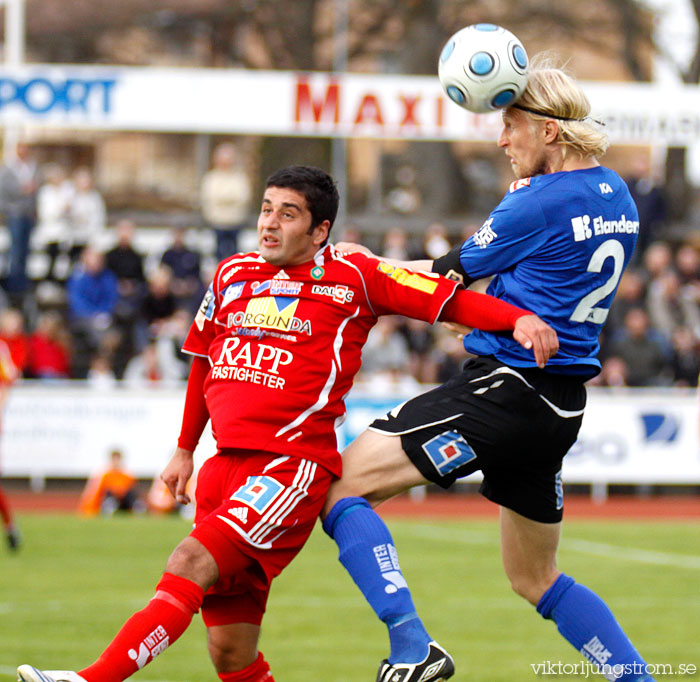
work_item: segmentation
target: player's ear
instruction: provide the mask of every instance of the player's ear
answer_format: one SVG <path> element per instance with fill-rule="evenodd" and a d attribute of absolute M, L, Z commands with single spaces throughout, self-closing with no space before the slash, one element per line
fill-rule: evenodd
<path fill-rule="evenodd" d="M 544 142 L 547 144 L 551 144 L 557 141 L 559 129 L 558 124 L 555 120 L 551 119 L 545 119 L 543 129 Z"/>
<path fill-rule="evenodd" d="M 319 245 L 323 244 L 327 240 L 329 233 L 331 225 L 329 220 L 324 220 L 313 228 L 313 243 Z"/>

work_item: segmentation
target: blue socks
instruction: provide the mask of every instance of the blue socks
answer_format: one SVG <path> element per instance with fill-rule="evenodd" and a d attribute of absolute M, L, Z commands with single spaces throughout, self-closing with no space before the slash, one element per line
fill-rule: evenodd
<path fill-rule="evenodd" d="M 334 505 L 323 523 L 323 530 L 335 540 L 339 548 L 339 560 L 353 579 L 377 615 L 388 626 L 391 649 L 389 662 L 417 663 L 423 660 L 428 652 L 428 644 L 431 640 L 416 612 L 408 586 L 401 572 L 397 553 L 389 530 L 367 501 L 360 497 L 343 498 Z"/>
<path fill-rule="evenodd" d="M 351 576 L 377 615 L 388 627 L 391 646 L 390 662 L 418 663 L 428 654 L 428 644 L 431 640 L 416 612 L 408 586 L 402 574 L 391 534 L 384 523 L 364 498 L 343 498 L 334 505 L 323 523 L 323 530 L 335 540 L 339 548 L 339 560 Z M 595 593 L 562 573 L 542 597 L 536 609 L 544 618 L 553 620 L 562 636 L 568 641 L 609 680 L 617 682 L 653 682 L 653 678 L 646 673 L 646 663 L 634 647 L 605 603 Z"/>
<path fill-rule="evenodd" d="M 584 586 L 576 583 L 571 577 L 561 574 L 541 599 L 537 606 L 537 610 L 544 618 L 553 620 L 562 636 L 568 641 L 587 659 L 597 665 L 606 679 L 621 682 L 654 682 L 646 672 L 646 664 L 626 635 L 605 603 L 594 593 Z"/>

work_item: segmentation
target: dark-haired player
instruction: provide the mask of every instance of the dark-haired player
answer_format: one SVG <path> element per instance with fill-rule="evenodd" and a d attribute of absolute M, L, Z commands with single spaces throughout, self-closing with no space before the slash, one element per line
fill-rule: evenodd
<path fill-rule="evenodd" d="M 79 672 L 43 672 L 25 664 L 17 670 L 23 682 L 121 682 L 148 663 L 183 633 L 200 607 L 208 633 L 209 652 L 220 680 L 227 682 L 273 682 L 272 673 L 257 645 L 270 584 L 303 546 L 323 505 L 331 481 L 342 473 L 334 426 L 344 417 L 344 399 L 360 366 L 362 347 L 378 315 L 400 313 L 428 321 L 447 319 L 492 330 L 513 330 L 513 336 L 531 349 L 542 365 L 557 350 L 556 334 L 538 318 L 509 304 L 457 288 L 456 282 L 433 274 L 408 271 L 359 253 L 344 257 L 326 242 L 338 208 L 338 192 L 332 179 L 320 169 L 297 166 L 280 170 L 268 178 L 257 222 L 259 252 L 233 255 L 221 262 L 183 347 L 194 356 L 187 389 L 183 425 L 176 452 L 161 477 L 180 503 L 188 502 L 185 487 L 193 471 L 193 451 L 210 416 L 219 452 L 202 466 L 197 480 L 195 528 L 172 552 L 153 598 L 145 609 L 132 615 L 97 661 Z"/>

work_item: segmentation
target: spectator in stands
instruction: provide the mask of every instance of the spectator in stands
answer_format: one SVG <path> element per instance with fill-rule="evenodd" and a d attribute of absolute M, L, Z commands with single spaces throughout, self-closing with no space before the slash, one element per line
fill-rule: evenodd
<path fill-rule="evenodd" d="M 381 253 L 382 258 L 401 260 L 403 261 L 410 260 L 412 256 L 409 246 L 409 240 L 408 235 L 405 229 L 399 226 L 395 226 L 386 231 L 384 238 Z"/>
<path fill-rule="evenodd" d="M 76 170 L 73 177 L 74 192 L 70 208 L 69 218 L 72 244 L 70 251 L 71 262 L 76 262 L 86 245 L 90 244 L 100 247 L 106 233 L 106 208 L 102 195 L 95 189 L 92 172 L 87 167 L 81 167 Z"/>
<path fill-rule="evenodd" d="M 87 247 L 83 252 L 80 260 L 81 264 L 71 276 L 67 284 L 69 309 L 71 316 L 75 319 L 91 319 L 102 316 L 107 319 L 111 318 L 118 296 L 118 281 L 116 275 L 106 267 L 104 254 L 95 248 Z M 107 328 L 110 324 L 97 321 L 97 326 Z"/>
<path fill-rule="evenodd" d="M 110 452 L 107 468 L 89 479 L 83 491 L 79 506 L 80 512 L 91 517 L 98 514 L 113 514 L 117 511 L 145 511 L 145 505 L 140 499 L 138 491 L 138 480 L 125 468 L 122 451 L 115 449 Z"/>
<path fill-rule="evenodd" d="M 133 242 L 136 230 L 134 222 L 128 219 L 120 219 L 115 227 L 117 241 L 115 246 L 106 252 L 105 259 L 106 267 L 115 275 L 119 283 L 119 289 L 120 297 L 127 298 L 134 296 L 143 288 L 145 281 L 143 262 L 143 256 L 135 248 Z"/>
<path fill-rule="evenodd" d="M 625 180 L 638 209 L 640 226 L 638 239 L 633 260 L 638 262 L 646 249 L 650 244 L 662 236 L 667 216 L 667 207 L 663 188 L 659 186 L 652 173 L 648 155 L 640 155 L 635 160 L 632 166 L 630 175 Z"/>
<path fill-rule="evenodd" d="M 417 184 L 417 175 L 415 170 L 411 165 L 403 164 L 396 170 L 395 185 L 387 194 L 386 199 L 386 206 L 392 211 L 404 215 L 408 215 L 416 213 L 420 208 L 422 204 L 422 197 Z"/>
<path fill-rule="evenodd" d="M 435 383 L 436 369 L 434 360 L 430 352 L 435 343 L 435 335 L 433 327 L 419 320 L 407 318 L 401 320 L 398 325 L 398 330 L 404 337 L 408 346 L 409 354 L 409 363 L 405 369 L 420 383 Z"/>
<path fill-rule="evenodd" d="M 158 325 L 172 316 L 177 309 L 177 302 L 172 290 L 173 275 L 170 269 L 165 266 L 158 266 L 149 277 L 147 283 L 147 292 L 143 300 L 141 310 L 143 318 L 148 325 L 154 327 L 154 336 L 157 335 L 157 329 Z"/>
<path fill-rule="evenodd" d="M 645 275 L 641 271 L 633 269 L 627 269 L 623 274 L 620 280 L 617 293 L 610 308 L 604 332 L 607 330 L 608 337 L 616 331 L 622 328 L 624 323 L 624 319 L 628 311 L 632 308 L 645 307 L 645 285 L 646 287 Z"/>
<path fill-rule="evenodd" d="M 38 319 L 35 331 L 29 336 L 29 359 L 26 371 L 27 377 L 40 379 L 55 378 L 65 379 L 70 377 L 71 365 L 70 353 L 71 349 L 70 335 L 65 328 L 64 322 L 60 314 L 54 311 L 48 311 L 41 314 Z"/>
<path fill-rule="evenodd" d="M 409 356 L 409 350 L 407 342 L 398 329 L 398 319 L 393 316 L 382 316 L 370 332 L 362 354 L 362 371 L 368 374 L 397 369 L 405 370 L 408 366 Z"/>
<path fill-rule="evenodd" d="M 650 329 L 648 313 L 642 308 L 633 308 L 626 313 L 623 330 L 612 339 L 607 350 L 607 357 L 616 357 L 621 359 L 627 367 L 626 379 L 629 386 L 662 386 L 671 384 L 671 373 L 669 369 L 670 355 L 662 340 Z"/>
<path fill-rule="evenodd" d="M 202 285 L 200 267 L 201 257 L 199 252 L 188 247 L 186 243 L 187 230 L 183 227 L 177 227 L 172 230 L 172 240 L 171 244 L 161 257 L 161 264 L 167 266 L 173 274 L 172 289 L 179 305 L 195 312 L 201 298 L 199 296 Z"/>
<path fill-rule="evenodd" d="M 97 351 L 103 338 L 113 324 L 114 313 L 118 299 L 118 282 L 116 277 L 105 265 L 104 253 L 89 245 L 83 251 L 80 258 L 80 265 L 74 270 L 67 283 L 67 298 L 70 324 L 75 346 L 74 360 L 78 361 L 74 368 L 77 378 L 85 378 L 92 354 Z"/>
<path fill-rule="evenodd" d="M 435 378 L 432 383 L 443 383 L 459 373 L 467 358 L 461 337 L 454 333 L 438 328 L 436 342 L 430 354 L 432 362 L 435 367 Z"/>
<path fill-rule="evenodd" d="M 166 266 L 160 265 L 148 276 L 146 293 L 142 299 L 139 312 L 139 324 L 137 334 L 137 349 L 141 350 L 149 342 L 155 339 L 160 332 L 161 326 L 174 314 L 178 307 L 178 302 L 172 290 L 172 284 L 173 278 L 171 270 Z"/>
<path fill-rule="evenodd" d="M 593 386 L 597 386 L 613 388 L 627 387 L 627 380 L 628 368 L 626 362 L 621 358 L 616 356 L 612 356 L 602 361 L 600 374 L 588 381 L 587 384 Z"/>
<path fill-rule="evenodd" d="M 5 288 L 18 304 L 29 287 L 29 281 L 27 275 L 27 262 L 29 254 L 30 237 L 36 223 L 36 196 L 41 183 L 39 170 L 30 147 L 24 143 L 19 143 L 16 148 L 16 158 L 4 164 L 0 169 L 0 210 L 4 215 L 10 235 L 9 272 L 5 281 Z"/>
<path fill-rule="evenodd" d="M 650 282 L 646 299 L 646 307 L 652 327 L 663 335 L 669 345 L 677 329 L 683 327 L 700 332 L 700 308 L 695 298 L 695 289 L 691 286 L 682 287 L 680 278 L 676 270 L 668 270 Z"/>
<path fill-rule="evenodd" d="M 135 356 L 128 362 L 124 375 L 124 383 L 131 387 L 149 387 L 183 379 L 183 368 L 172 353 L 167 343 L 163 344 L 157 340 L 151 340 L 143 349 L 141 353 Z"/>
<path fill-rule="evenodd" d="M 441 223 L 436 222 L 429 225 L 425 232 L 423 243 L 423 251 L 426 259 L 434 260 L 446 254 L 450 250 L 451 245 L 448 239 L 446 226 Z"/>
<path fill-rule="evenodd" d="M 67 177 L 67 173 L 63 167 L 55 163 L 49 163 L 43 169 L 44 181 L 37 194 L 37 224 L 32 240 L 35 248 L 45 250 L 48 256 L 48 262 L 45 278 L 51 282 L 65 281 L 68 275 L 68 263 L 62 263 L 58 260 L 62 253 L 67 256 L 71 242 L 69 215 L 74 193 L 74 187 Z M 60 266 L 57 271 L 57 261 Z"/>
<path fill-rule="evenodd" d="M 180 379 L 187 378 L 191 360 L 191 356 L 184 354 L 181 350 L 190 328 L 192 321 L 192 314 L 188 309 L 178 308 L 172 316 L 164 320 L 159 326 L 156 341 L 159 357 L 162 364 L 167 366 L 167 378 Z"/>
<path fill-rule="evenodd" d="M 252 190 L 250 181 L 246 173 L 237 165 L 236 150 L 233 144 L 226 143 L 218 146 L 213 153 L 213 167 L 203 176 L 200 192 L 201 211 L 206 224 L 214 230 L 217 238 L 216 257 L 218 262 L 238 251 L 238 233 L 245 225 L 250 213 Z"/>
<path fill-rule="evenodd" d="M 96 390 L 104 391 L 116 387 L 118 381 L 115 373 L 113 369 L 110 354 L 103 350 L 95 353 L 91 359 L 86 379 L 90 387 Z"/>
<path fill-rule="evenodd" d="M 690 284 L 697 285 L 700 279 L 700 255 L 695 247 L 688 243 L 684 243 L 679 248 L 675 256 L 675 268 L 679 275 L 680 281 L 683 286 Z"/>
<path fill-rule="evenodd" d="M 697 338 L 688 327 L 678 327 L 674 332 L 672 340 L 673 350 L 672 366 L 673 374 L 673 385 L 681 387 L 697 387 L 700 370 L 700 347 Z"/>
<path fill-rule="evenodd" d="M 23 314 L 18 309 L 10 308 L 0 312 L 0 340 L 6 344 L 9 350 L 12 361 L 21 376 L 25 371 L 28 363 L 29 351 L 29 338 L 26 332 Z"/>
<path fill-rule="evenodd" d="M 643 252 L 640 251 L 642 258 L 642 265 L 647 277 L 648 282 L 663 274 L 668 270 L 673 268 L 673 254 L 670 246 L 665 242 L 654 242 L 647 247 Z"/>
<path fill-rule="evenodd" d="M 118 283 L 118 298 L 114 313 L 115 328 L 120 332 L 120 339 L 115 349 L 117 365 L 116 369 L 119 377 L 130 356 L 142 347 L 145 342 L 141 337 L 143 325 L 139 319 L 142 302 L 146 292 L 144 269 L 144 257 L 134 246 L 136 227 L 133 221 L 128 219 L 122 219 L 117 222 L 115 229 L 117 240 L 115 246 L 106 253 L 105 261 L 108 269 L 116 276 Z"/>

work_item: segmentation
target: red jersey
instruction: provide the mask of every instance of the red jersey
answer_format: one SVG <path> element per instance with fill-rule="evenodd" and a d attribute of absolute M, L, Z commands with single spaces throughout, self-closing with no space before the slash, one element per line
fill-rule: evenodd
<path fill-rule="evenodd" d="M 203 386 L 205 398 L 218 448 L 248 449 L 296 456 L 315 461 L 339 477 L 342 468 L 334 429 L 345 416 L 344 400 L 361 365 L 361 350 L 379 314 L 401 314 L 434 323 L 458 284 L 434 274 L 408 271 L 360 253 L 340 256 L 330 244 L 318 252 L 312 261 L 282 268 L 270 264 L 257 253 L 237 254 L 221 262 L 183 346 L 184 352 L 208 358 L 211 366 Z"/>

